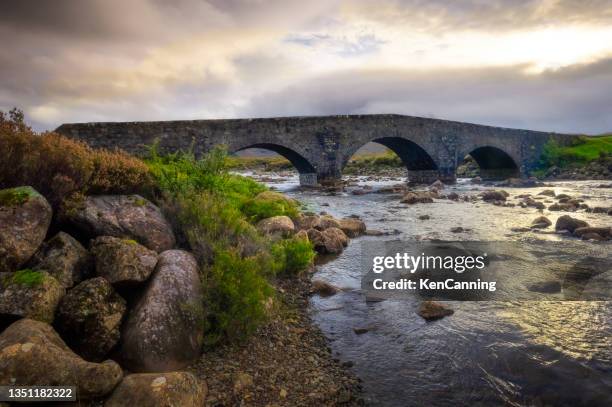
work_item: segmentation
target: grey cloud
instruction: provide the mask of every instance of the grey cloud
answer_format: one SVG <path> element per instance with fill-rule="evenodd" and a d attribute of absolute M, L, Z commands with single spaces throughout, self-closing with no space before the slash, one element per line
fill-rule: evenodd
<path fill-rule="evenodd" d="M 253 99 L 244 114 L 253 116 L 350 114 L 373 113 L 393 113 L 440 118 L 501 126 L 532 129 L 547 131 L 600 133 L 612 130 L 612 95 L 609 91 L 612 86 L 612 58 L 595 64 L 578 66 L 531 75 L 521 73 L 525 67 L 517 66 L 498 68 L 441 70 L 425 72 L 411 71 L 362 71 L 340 72 L 310 80 L 273 93 L 264 94 Z"/>

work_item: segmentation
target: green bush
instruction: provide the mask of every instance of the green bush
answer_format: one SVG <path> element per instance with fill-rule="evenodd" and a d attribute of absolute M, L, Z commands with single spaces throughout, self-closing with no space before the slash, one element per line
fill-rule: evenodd
<path fill-rule="evenodd" d="M 254 256 L 244 257 L 236 250 L 228 248 L 215 250 L 214 263 L 206 270 L 204 283 L 207 288 L 207 304 L 209 312 L 208 323 L 208 342 L 213 343 L 225 337 L 231 340 L 242 339 L 253 331 L 267 316 L 266 307 L 271 301 L 274 291 L 265 276 L 269 260 L 263 253 Z"/>
<path fill-rule="evenodd" d="M 274 244 L 271 248 L 271 252 L 274 259 L 274 268 L 276 273 L 281 274 L 288 274 L 293 275 L 298 274 L 308 269 L 313 263 L 315 256 L 313 245 L 306 239 L 294 238 L 282 240 Z"/>
<path fill-rule="evenodd" d="M 266 318 L 268 306 L 271 302 L 274 291 L 268 280 L 276 274 L 296 274 L 312 262 L 314 252 L 308 242 L 293 240 L 272 244 L 269 239 L 259 234 L 252 223 L 264 217 L 279 215 L 298 216 L 297 202 L 270 191 L 262 185 L 250 179 L 228 173 L 225 163 L 226 155 L 224 149 L 215 149 L 198 160 L 192 153 L 177 153 L 165 156 L 159 155 L 155 145 L 147 162 L 161 192 L 158 202 L 175 229 L 180 243 L 190 248 L 198 260 L 206 299 L 207 343 L 213 344 L 224 338 L 232 340 L 243 338 L 251 332 Z"/>

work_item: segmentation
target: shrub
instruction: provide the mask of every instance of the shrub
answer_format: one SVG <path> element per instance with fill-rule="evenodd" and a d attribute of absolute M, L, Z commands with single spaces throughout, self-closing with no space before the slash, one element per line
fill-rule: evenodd
<path fill-rule="evenodd" d="M 313 263 L 315 255 L 314 249 L 312 244 L 307 239 L 293 238 L 279 241 L 272 246 L 271 251 L 274 261 L 274 268 L 276 273 L 293 275 L 298 274 L 308 269 Z"/>
<path fill-rule="evenodd" d="M 77 194 L 140 192 L 144 193 L 151 185 L 151 179 L 147 167 L 143 162 L 120 151 L 94 150 L 82 142 L 69 139 L 56 133 L 48 132 L 39 134 L 24 124 L 23 115 L 20 111 L 14 109 L 7 114 L 0 112 L 0 188 L 29 185 L 44 195 L 56 209 L 67 199 Z"/>
<path fill-rule="evenodd" d="M 248 200 L 242 206 L 242 211 L 252 223 L 263 219 L 275 216 L 288 216 L 291 218 L 295 218 L 298 216 L 299 212 L 297 204 L 294 200 L 288 199 L 282 195 L 270 192 L 266 192 Z"/>
<path fill-rule="evenodd" d="M 260 323 L 266 319 L 266 307 L 273 295 L 274 291 L 265 277 L 266 270 L 264 268 L 270 263 L 263 253 L 254 256 L 244 257 L 235 249 L 227 248 L 215 250 L 215 262 L 205 271 L 203 280 L 207 295 L 207 304 L 209 312 L 208 323 L 208 342 L 213 343 L 224 337 L 233 340 L 243 338 L 252 332 Z"/>
<path fill-rule="evenodd" d="M 278 215 L 298 216 L 297 203 L 279 194 L 268 191 L 266 187 L 250 179 L 228 173 L 225 161 L 227 157 L 224 149 L 215 149 L 198 160 L 191 152 L 181 152 L 164 156 L 158 154 L 157 147 L 153 145 L 147 163 L 161 191 L 160 204 L 165 214 L 173 224 L 180 242 L 191 249 L 198 260 L 206 299 L 207 343 L 212 344 L 224 338 L 232 340 L 243 338 L 255 329 L 266 317 L 267 309 L 274 292 L 268 280 L 277 273 L 296 274 L 312 263 L 314 252 L 308 241 L 291 239 L 273 244 L 258 232 L 252 223 L 262 218 Z"/>

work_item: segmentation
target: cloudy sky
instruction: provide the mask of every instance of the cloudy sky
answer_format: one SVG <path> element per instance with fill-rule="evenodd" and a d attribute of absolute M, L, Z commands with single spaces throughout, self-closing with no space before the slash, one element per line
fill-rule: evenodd
<path fill-rule="evenodd" d="M 64 122 L 221 118 L 372 113 L 398 113 L 512 127 L 569 132 L 599 133 L 612 131 L 612 0 L 268 0 L 18 0 L 0 0 L 0 111 L 17 105 L 37 129 L 51 129 Z"/>

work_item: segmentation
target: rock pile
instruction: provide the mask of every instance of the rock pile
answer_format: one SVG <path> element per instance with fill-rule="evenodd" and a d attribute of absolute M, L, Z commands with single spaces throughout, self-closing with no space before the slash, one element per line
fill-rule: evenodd
<path fill-rule="evenodd" d="M 29 187 L 0 190 L 0 317 L 6 328 L 0 335 L 0 385 L 76 385 L 78 399 L 107 399 L 106 405 L 118 406 L 139 405 L 165 405 L 170 402 L 182 405 L 203 405 L 207 387 L 191 374 L 179 371 L 199 357 L 203 340 L 203 295 L 197 263 L 190 253 L 175 249 L 175 237 L 169 223 L 153 203 L 137 195 L 89 196 L 81 204 L 60 216 L 66 228 L 45 241 L 53 215 L 51 207 L 45 198 Z M 65 230 L 77 230 L 80 241 L 69 235 Z M 123 369 L 140 373 L 123 376 Z"/>

